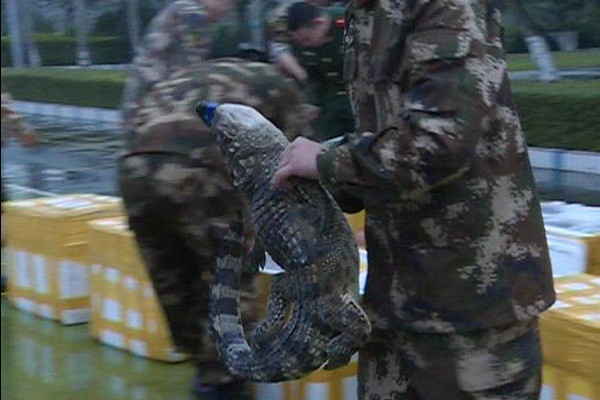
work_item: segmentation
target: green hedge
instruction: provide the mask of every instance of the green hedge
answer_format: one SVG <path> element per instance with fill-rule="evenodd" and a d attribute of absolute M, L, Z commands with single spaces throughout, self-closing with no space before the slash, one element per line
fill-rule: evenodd
<path fill-rule="evenodd" d="M 532 146 L 577 150 L 600 151 L 600 80 L 565 80 L 560 82 L 551 84 L 532 82 L 518 82 L 514 84 L 515 94 L 528 144 Z"/>
<path fill-rule="evenodd" d="M 554 84 L 518 81 L 514 83 L 515 96 L 529 144 L 533 146 L 580 150 L 600 151 L 600 80 L 565 80 Z M 117 109 L 120 105 L 122 91 L 126 76 L 123 72 L 117 71 L 74 70 L 56 69 L 34 69 L 24 70 L 2 69 L 2 91 L 9 91 L 18 99 L 63 104 L 99 107 Z"/>
<path fill-rule="evenodd" d="M 504 36 L 504 45 L 507 53 L 528 53 L 528 48 L 517 26 L 513 25 L 509 25 L 505 27 Z"/>
<path fill-rule="evenodd" d="M 72 65 L 76 64 L 76 40 L 74 36 L 69 36 L 50 34 L 35 35 L 43 65 L 47 66 L 68 65 Z M 89 50 L 91 51 L 93 63 L 98 64 L 120 64 L 129 62 L 131 55 L 130 46 L 127 40 L 120 37 L 89 37 Z M 2 67 L 6 67 L 12 65 L 12 59 L 10 49 L 10 37 L 2 37 L 1 42 Z"/>
<path fill-rule="evenodd" d="M 553 52 L 554 61 L 559 69 L 565 69 L 589 67 L 600 67 L 600 51 L 596 50 L 577 50 L 579 51 L 567 52 Z M 515 71 L 536 70 L 536 66 L 528 53 L 522 53 L 518 54 L 508 54 L 508 63 L 509 71 Z"/>
<path fill-rule="evenodd" d="M 120 108 L 121 96 L 126 76 L 122 72 L 116 71 L 80 70 L 45 68 L 43 69 L 3 69 L 1 79 L 2 91 L 8 91 L 17 99 L 23 100 L 91 107 L 110 108 Z"/>

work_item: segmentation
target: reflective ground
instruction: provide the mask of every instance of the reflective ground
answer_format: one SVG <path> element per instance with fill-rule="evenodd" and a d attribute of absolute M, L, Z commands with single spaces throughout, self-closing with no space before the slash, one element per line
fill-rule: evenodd
<path fill-rule="evenodd" d="M 1 399 L 6 400 L 185 400 L 194 398 L 189 395 L 189 382 L 193 375 L 193 369 L 189 364 L 169 365 L 144 360 L 130 356 L 125 353 L 97 344 L 88 333 L 87 325 L 63 327 L 53 322 L 41 320 L 13 309 L 2 298 L 1 335 Z"/>
<path fill-rule="evenodd" d="M 2 147 L 2 170 L 3 182 L 21 187 L 60 194 L 69 193 L 83 193 L 116 194 L 116 167 L 121 145 L 121 137 L 118 133 L 117 127 L 104 124 L 95 124 L 78 121 L 59 120 L 50 118 L 29 119 L 40 135 L 41 145 L 37 147 L 28 149 L 23 148 L 14 141 L 9 142 L 9 146 Z M 14 193 L 20 197 L 23 193 Z"/>

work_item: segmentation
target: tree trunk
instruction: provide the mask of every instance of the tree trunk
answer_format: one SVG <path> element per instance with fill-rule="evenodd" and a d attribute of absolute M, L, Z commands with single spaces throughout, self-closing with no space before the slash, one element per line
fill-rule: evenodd
<path fill-rule="evenodd" d="M 34 37 L 34 25 L 32 12 L 33 12 L 31 0 L 22 0 L 22 6 L 20 10 L 23 23 L 23 43 L 28 65 L 32 67 L 37 67 L 41 65 L 41 59 L 38 47 Z"/>
<path fill-rule="evenodd" d="M 537 31 L 529 15 L 524 8 L 521 0 L 511 0 L 511 4 L 513 8 L 521 33 L 527 45 L 530 55 L 540 72 L 540 80 L 547 82 L 559 81 L 560 79 L 548 42 L 544 36 Z"/>
<path fill-rule="evenodd" d="M 16 0 L 7 0 L 6 4 L 8 17 L 7 21 L 9 25 L 9 30 L 11 37 L 11 51 L 13 66 L 19 68 L 25 67 L 23 47 L 21 20 L 19 17 L 19 8 Z"/>
<path fill-rule="evenodd" d="M 141 33 L 139 13 L 139 4 L 138 0 L 126 0 L 127 13 L 128 29 L 129 37 L 132 48 L 132 54 L 135 54 L 136 50 L 140 43 L 140 37 Z"/>
<path fill-rule="evenodd" d="M 85 0 L 74 0 L 74 13 L 77 47 L 76 51 L 77 53 L 77 64 L 81 66 L 87 66 L 91 65 L 91 56 L 88 47 L 87 11 L 86 8 Z"/>

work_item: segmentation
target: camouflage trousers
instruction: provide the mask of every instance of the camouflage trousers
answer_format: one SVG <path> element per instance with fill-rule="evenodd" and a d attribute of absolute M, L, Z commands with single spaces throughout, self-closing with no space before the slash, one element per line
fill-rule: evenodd
<path fill-rule="evenodd" d="M 209 306 L 210 285 L 212 281 L 215 255 L 218 247 L 218 231 L 226 227 L 239 210 L 239 202 L 233 188 L 225 181 L 221 171 L 196 159 L 184 155 L 153 153 L 126 157 L 121 161 L 120 185 L 131 228 L 134 232 L 152 282 L 167 319 L 175 345 L 181 351 L 195 358 L 203 384 L 224 384 L 232 380 L 225 366 L 220 363 L 217 351 L 210 335 Z M 256 280 L 251 276 L 245 276 L 242 285 L 242 311 L 246 332 L 251 332 L 258 315 Z"/>
<path fill-rule="evenodd" d="M 359 400 L 538 400 L 540 395 L 542 358 L 538 324 L 537 320 L 504 329 L 456 334 L 429 334 L 410 332 L 375 332 L 371 343 L 359 352 Z"/>

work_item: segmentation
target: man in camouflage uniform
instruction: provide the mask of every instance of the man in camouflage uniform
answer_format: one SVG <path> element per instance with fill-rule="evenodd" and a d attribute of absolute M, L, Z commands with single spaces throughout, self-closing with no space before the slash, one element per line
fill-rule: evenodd
<path fill-rule="evenodd" d="M 555 301 L 550 263 L 540 207 L 521 126 L 508 78 L 505 54 L 502 46 L 500 12 L 492 2 L 477 0 L 352 1 L 348 4 L 344 47 L 346 76 L 357 125 L 357 133 L 346 136 L 341 142 L 322 145 L 299 138 L 285 152 L 274 183 L 280 184 L 292 175 L 321 180 L 334 194 L 346 212 L 366 210 L 366 238 L 370 267 L 363 304 L 371 316 L 376 333 L 359 355 L 359 398 L 363 400 L 421 399 L 538 400 L 541 383 L 541 351 L 537 317 Z"/>
<path fill-rule="evenodd" d="M 287 75 L 292 77 L 304 87 L 309 101 L 320 112 L 314 124 L 315 140 L 322 141 L 354 130 L 354 123 L 343 77 L 343 55 L 341 51 L 344 27 L 344 8 L 342 3 L 312 0 L 287 4 L 279 7 L 270 14 L 268 22 L 269 50 L 272 61 Z"/>
<path fill-rule="evenodd" d="M 132 227 L 135 232 L 148 266 L 149 273 L 166 314 L 176 345 L 197 359 L 198 373 L 192 388 L 197 395 L 216 397 L 228 390 L 236 390 L 229 377 L 217 361 L 217 357 L 207 350 L 203 356 L 201 348 L 200 326 L 196 326 L 207 312 L 204 298 L 201 302 L 192 296 L 192 292 L 205 293 L 206 289 L 198 280 L 202 259 L 197 257 L 182 243 L 184 235 L 170 235 L 171 231 L 151 223 L 163 225 L 158 218 L 147 218 L 148 223 L 142 224 L 145 213 L 152 214 L 143 208 L 139 210 L 134 207 L 139 203 L 143 205 L 143 200 L 135 197 L 135 189 L 141 185 L 132 185 L 133 189 L 128 188 L 131 166 L 138 158 L 132 156 L 137 154 L 156 153 L 156 160 L 169 162 L 169 155 L 188 154 L 194 149 L 187 146 L 185 135 L 195 138 L 196 127 L 191 127 L 190 120 L 177 121 L 177 116 L 163 109 L 161 115 L 148 115 L 148 103 L 152 101 L 166 107 L 170 97 L 162 97 L 161 85 L 174 79 L 185 71 L 212 57 L 213 45 L 212 30 L 217 22 L 223 19 L 234 4 L 234 0 L 174 0 L 158 13 L 151 22 L 142 45 L 137 49 L 133 62 L 133 71 L 125 86 L 123 102 L 123 126 L 127 141 L 122 171 L 123 194 Z M 163 122 L 149 130 L 157 138 L 153 145 L 144 147 L 140 142 L 140 127 L 156 121 L 163 117 Z M 197 270 L 188 272 L 180 265 L 197 264 Z M 151 180 L 150 170 L 140 175 L 140 181 Z M 190 181 L 187 191 L 191 191 L 196 183 L 189 177 Z M 173 187 L 178 183 L 165 181 L 165 187 Z M 174 143 L 181 143 L 180 149 L 172 149 Z M 175 212 L 164 205 L 164 213 Z M 154 208 L 153 213 L 158 214 L 162 210 Z M 186 161 L 179 161 L 182 167 L 186 166 Z M 157 133 L 162 126 L 165 132 Z M 170 124 L 164 123 L 171 116 Z M 176 271 L 169 274 L 169 267 Z M 144 143 L 151 142 L 146 136 Z M 168 219 L 173 226 L 174 219 Z M 175 179 L 168 174 L 167 179 Z M 165 141 L 164 149 L 160 144 Z"/>
<path fill-rule="evenodd" d="M 227 59 L 204 62 L 199 66 L 179 71 L 170 79 L 158 84 L 142 98 L 129 123 L 134 129 L 128 133 L 126 151 L 121 166 L 121 189 L 128 213 L 131 226 L 135 233 L 157 294 L 166 314 L 175 343 L 183 351 L 195 357 L 199 370 L 199 381 L 194 385 L 201 399 L 242 400 L 243 383 L 234 381 L 220 362 L 209 332 L 208 302 L 216 252 L 222 232 L 243 208 L 243 203 L 228 179 L 220 153 L 210 131 L 197 116 L 194 109 L 199 100 L 242 103 L 257 108 L 292 138 L 310 129 L 304 116 L 300 93 L 291 79 L 283 78 L 273 65 Z M 243 301 L 246 332 L 252 331 L 249 326 L 257 317 L 256 293 L 252 279 L 248 278 L 244 288 Z"/>
<path fill-rule="evenodd" d="M 23 119 L 21 115 L 15 112 L 14 107 L 14 102 L 9 93 L 1 93 L 1 126 L 2 146 L 4 146 L 9 137 L 13 136 L 19 139 L 22 145 L 26 147 L 32 147 L 38 144 L 38 136 L 33 130 Z M 2 182 L 0 182 L 1 190 L 1 199 L 2 203 L 8 200 L 6 191 Z M 5 238 L 4 218 L 2 224 L 1 243 L 4 248 Z M 2 293 L 5 289 L 5 277 L 2 275 Z"/>
<path fill-rule="evenodd" d="M 126 131 L 134 128 L 126 124 L 132 122 L 131 115 L 149 90 L 155 85 L 171 77 L 182 69 L 197 65 L 204 60 L 212 58 L 213 42 L 211 30 L 216 22 L 223 19 L 235 4 L 235 0 L 176 0 L 169 4 L 151 21 L 147 33 L 141 46 L 137 50 L 133 63 L 133 72 L 131 77 L 127 82 L 125 90 L 123 109 Z"/>
<path fill-rule="evenodd" d="M 295 2 L 287 2 L 267 12 L 266 30 L 269 42 L 268 47 L 269 57 L 271 61 L 278 65 L 285 74 L 292 77 L 300 84 L 306 83 L 308 79 L 308 74 L 293 55 L 290 33 L 288 29 L 288 17 L 290 8 Z M 316 6 L 323 7 L 327 6 L 333 1 L 329 0 L 307 0 L 307 2 Z"/>
<path fill-rule="evenodd" d="M 297 2 L 290 7 L 288 14 L 288 30 L 294 44 L 293 49 L 294 55 L 307 72 L 309 79 L 308 91 L 313 93 L 309 97 L 309 101 L 320 109 L 320 114 L 314 125 L 315 135 L 314 140 L 322 141 L 354 131 L 354 121 L 343 77 L 343 56 L 342 52 L 343 34 L 345 25 L 344 18 L 345 8 L 339 3 L 320 9 L 313 5 L 306 2 Z"/>

